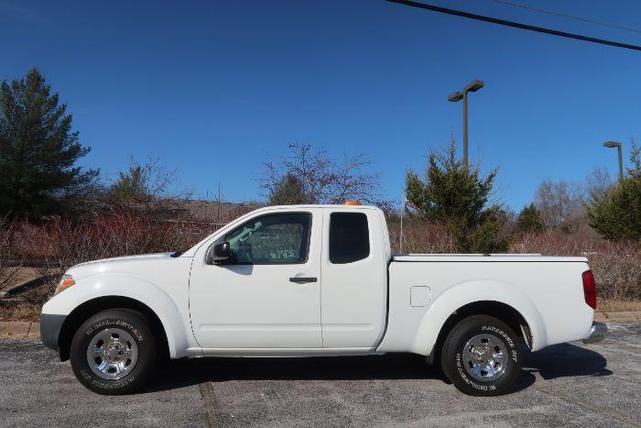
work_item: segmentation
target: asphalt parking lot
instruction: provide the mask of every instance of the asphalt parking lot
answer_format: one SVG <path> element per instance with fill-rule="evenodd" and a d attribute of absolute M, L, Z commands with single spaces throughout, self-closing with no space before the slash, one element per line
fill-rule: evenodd
<path fill-rule="evenodd" d="M 123 426 L 222 426 L 363 425 L 441 426 L 458 425 L 533 426 L 585 425 L 596 426 L 641 426 L 641 322 L 610 324 L 611 336 L 601 344 L 586 346 L 579 343 L 558 345 L 528 356 L 518 390 L 507 396 L 489 398 L 467 397 L 444 381 L 438 369 L 426 366 L 420 358 L 409 355 L 373 357 L 289 359 L 230 359 L 177 361 L 162 369 L 153 383 L 145 392 L 129 396 L 107 397 L 89 392 L 76 381 L 68 364 L 59 362 L 55 354 L 36 341 L 18 340 L 0 340 L 0 426 Z"/>

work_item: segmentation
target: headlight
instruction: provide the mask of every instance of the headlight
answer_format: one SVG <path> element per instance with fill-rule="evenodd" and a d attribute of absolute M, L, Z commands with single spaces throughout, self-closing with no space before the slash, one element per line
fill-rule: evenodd
<path fill-rule="evenodd" d="M 60 282 L 55 291 L 54 295 L 59 293 L 72 286 L 76 283 L 75 282 L 72 276 L 67 274 L 64 274 Z"/>

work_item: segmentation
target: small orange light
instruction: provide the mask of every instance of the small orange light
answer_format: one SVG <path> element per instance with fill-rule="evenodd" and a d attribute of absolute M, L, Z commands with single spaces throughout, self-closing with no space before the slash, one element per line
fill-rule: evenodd
<path fill-rule="evenodd" d="M 63 277 L 59 285 L 58 286 L 55 294 L 57 294 L 74 285 L 76 283 L 75 282 L 71 275 L 63 275 Z"/>
<path fill-rule="evenodd" d="M 360 201 L 347 201 L 343 204 L 346 206 L 358 206 L 362 205 Z"/>

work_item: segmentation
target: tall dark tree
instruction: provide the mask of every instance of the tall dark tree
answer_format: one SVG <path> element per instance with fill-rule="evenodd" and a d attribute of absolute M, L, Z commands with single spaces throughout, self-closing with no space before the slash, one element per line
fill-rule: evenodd
<path fill-rule="evenodd" d="M 524 207 L 518 215 L 517 224 L 519 231 L 524 232 L 535 232 L 533 233 L 541 232 L 545 230 L 545 225 L 539 212 L 533 202 L 528 206 Z"/>
<path fill-rule="evenodd" d="M 617 240 L 622 239 L 638 241 L 641 240 L 641 173 L 625 179 L 615 187 L 602 198 L 594 202 L 594 204 L 588 207 L 588 213 L 590 225 L 605 238 L 611 240 Z"/>
<path fill-rule="evenodd" d="M 3 81 L 0 87 L 0 215 L 35 218 L 45 215 L 63 213 L 77 206 L 79 197 L 84 195 L 99 173 L 95 170 L 88 170 L 77 165 L 77 161 L 89 152 L 89 148 L 80 145 L 78 132 L 72 130 L 72 116 L 68 113 L 66 104 L 60 103 L 58 94 L 52 91 L 42 74 L 34 68 L 23 78 L 14 80 L 10 83 Z"/>
<path fill-rule="evenodd" d="M 507 220 L 505 213 L 500 206 L 490 202 L 490 198 L 496 171 L 492 171 L 484 178 L 477 167 L 468 166 L 456 159 L 456 144 L 452 140 L 449 146 L 443 153 L 434 151 L 429 154 L 427 172 L 424 180 L 415 171 L 408 171 L 406 179 L 406 197 L 430 222 L 445 225 L 456 240 L 460 251 L 467 252 L 486 252 L 505 251 L 508 243 L 503 233 L 504 226 Z"/>

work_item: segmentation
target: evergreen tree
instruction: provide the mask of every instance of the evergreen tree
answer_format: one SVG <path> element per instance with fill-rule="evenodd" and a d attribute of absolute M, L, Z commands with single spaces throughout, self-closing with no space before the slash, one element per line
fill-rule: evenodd
<path fill-rule="evenodd" d="M 627 174 L 623 181 L 608 188 L 590 200 L 588 208 L 588 217 L 590 226 L 605 238 L 611 240 L 627 239 L 637 241 L 641 240 L 641 148 L 633 137 L 631 141 L 630 163 L 631 167 L 627 169 Z"/>
<path fill-rule="evenodd" d="M 499 205 L 492 205 L 489 200 L 496 174 L 494 169 L 486 177 L 482 177 L 478 168 L 465 165 L 456 159 L 456 142 L 452 141 L 445 152 L 430 152 L 428 159 L 428 166 L 425 180 L 421 179 L 414 171 L 408 171 L 406 178 L 406 198 L 419 209 L 424 217 L 433 223 L 444 224 L 453 235 L 457 242 L 460 250 L 466 252 L 480 252 L 485 253 L 506 250 L 508 242 L 502 232 L 507 218 L 504 212 Z"/>
<path fill-rule="evenodd" d="M 149 172 L 144 166 L 131 164 L 127 172 L 119 172 L 119 178 L 111 185 L 110 190 L 111 196 L 121 201 L 138 200 L 146 200 L 150 198 L 151 192 L 149 182 Z"/>
<path fill-rule="evenodd" d="M 641 174 L 641 148 L 637 142 L 636 138 L 632 137 L 631 140 L 630 163 L 632 167 L 630 168 L 626 168 L 629 176 L 633 176 Z"/>
<path fill-rule="evenodd" d="M 524 207 L 518 215 L 517 224 L 519 231 L 524 232 L 540 232 L 544 230 L 545 226 L 541 216 L 538 210 L 532 202 L 529 206 Z"/>
<path fill-rule="evenodd" d="M 606 239 L 615 240 L 622 239 L 641 240 L 641 173 L 625 179 L 624 181 L 616 186 L 609 192 L 605 196 L 594 202 L 592 206 L 588 208 L 588 214 L 590 225 Z"/>
<path fill-rule="evenodd" d="M 271 191 L 268 198 L 268 205 L 290 205 L 311 203 L 310 198 L 304 195 L 302 183 L 293 174 L 287 174 L 281 178 Z"/>
<path fill-rule="evenodd" d="M 0 215 L 36 218 L 45 215 L 63 213 L 77 207 L 81 197 L 85 194 L 97 175 L 97 171 L 84 169 L 76 165 L 77 161 L 88 153 L 90 149 L 79 144 L 79 133 L 72 130 L 72 116 L 68 113 L 66 104 L 60 104 L 58 94 L 52 92 L 50 87 L 38 70 L 34 68 L 22 79 L 15 79 L 10 84 L 3 80 L 0 89 Z"/>

